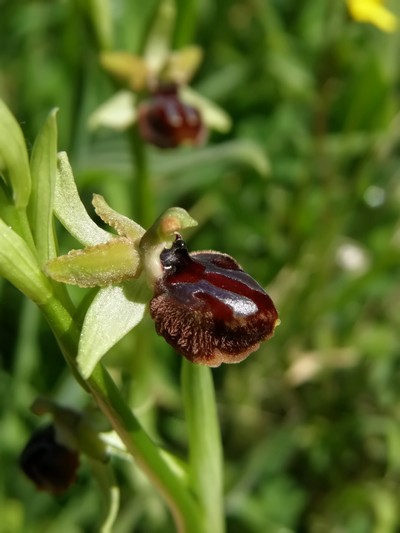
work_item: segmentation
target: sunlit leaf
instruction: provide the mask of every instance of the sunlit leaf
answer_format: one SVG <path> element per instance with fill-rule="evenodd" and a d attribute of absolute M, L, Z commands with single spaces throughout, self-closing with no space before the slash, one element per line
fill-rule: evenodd
<path fill-rule="evenodd" d="M 88 214 L 80 198 L 75 182 L 71 167 L 69 163 L 67 154 L 64 152 L 59 153 L 58 168 L 55 190 L 54 201 L 54 206 L 55 214 L 60 221 L 69 232 L 72 235 L 81 243 L 88 246 L 104 243 L 112 238 L 112 235 L 105 231 L 95 224 Z"/>
<path fill-rule="evenodd" d="M 87 312 L 82 329 L 77 360 L 78 366 L 83 377 L 88 378 L 99 361 L 108 351 L 115 344 L 142 320 L 148 300 L 148 290 L 142 279 L 134 282 L 128 282 L 121 285 L 105 287 L 98 292 Z"/>
<path fill-rule="evenodd" d="M 28 203 L 31 189 L 31 179 L 27 152 L 23 135 L 21 129 L 13 116 L 3 101 L 0 99 L 0 174 L 2 173 L 11 186 L 13 191 L 13 199 L 17 207 L 26 207 Z"/>
<path fill-rule="evenodd" d="M 55 108 L 49 115 L 37 137 L 32 151 L 31 160 L 32 190 L 29 205 L 28 213 L 35 243 L 40 259 L 44 261 L 56 255 L 56 246 L 53 228 L 53 205 L 54 191 L 57 169 L 57 130 L 56 115 L 57 111 Z"/>
<path fill-rule="evenodd" d="M 165 175 L 171 176 L 171 184 L 174 188 L 180 174 L 190 169 L 211 167 L 217 164 L 244 164 L 252 168 L 262 176 L 267 176 L 270 171 L 270 164 L 268 158 L 264 149 L 254 141 L 248 140 L 233 140 L 224 143 L 179 153 L 168 154 L 168 158 L 163 154 L 154 154 L 154 170 Z M 196 186 L 195 180 L 193 183 L 186 183 L 185 187 L 189 189 L 191 185 Z M 183 174 L 182 179 L 187 182 L 187 177 Z M 218 177 L 218 173 L 216 173 L 216 180 Z"/>

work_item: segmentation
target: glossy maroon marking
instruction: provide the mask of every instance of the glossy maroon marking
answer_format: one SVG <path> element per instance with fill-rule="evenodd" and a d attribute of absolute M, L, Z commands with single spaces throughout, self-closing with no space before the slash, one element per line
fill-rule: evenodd
<path fill-rule="evenodd" d="M 150 311 L 158 334 L 162 335 L 169 344 L 186 358 L 195 363 L 215 367 L 223 363 L 236 363 L 241 361 L 258 348 L 260 343 L 273 335 L 275 327 L 279 323 L 277 311 L 271 299 L 257 282 L 241 269 L 234 259 L 227 255 L 216 252 L 197 252 L 189 254 L 182 238 L 178 235 L 171 248 L 162 251 L 160 258 L 163 269 L 163 274 L 154 287 L 154 295 L 150 303 Z"/>
<path fill-rule="evenodd" d="M 258 283 L 240 268 L 233 259 L 223 254 L 204 252 L 200 252 L 190 255 L 185 247 L 181 243 L 176 241 L 170 251 L 171 254 L 175 254 L 175 262 L 170 273 L 167 269 L 164 283 L 172 289 L 173 285 L 180 284 L 194 284 L 204 280 L 209 282 L 211 286 L 234 293 L 247 298 L 255 303 L 261 312 L 267 312 L 273 304 L 270 298 Z M 218 299 L 218 308 L 221 311 L 215 313 L 222 315 L 221 309 L 221 305 L 226 305 L 217 295 L 213 295 L 211 288 L 206 291 L 199 288 L 197 292 L 208 294 L 208 298 L 214 301 Z M 207 300 L 207 295 L 202 297 Z M 228 265 L 224 268 L 222 265 Z M 163 257 L 161 259 L 163 263 Z"/>

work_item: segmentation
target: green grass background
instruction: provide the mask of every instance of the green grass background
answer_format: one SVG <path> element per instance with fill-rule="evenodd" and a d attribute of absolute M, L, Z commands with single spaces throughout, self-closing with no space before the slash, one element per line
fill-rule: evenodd
<path fill-rule="evenodd" d="M 206 147 L 165 152 L 148 148 L 154 196 L 150 209 L 157 213 L 174 204 L 186 208 L 200 223 L 187 237 L 191 249 L 216 249 L 233 255 L 271 294 L 283 320 L 273 339 L 243 363 L 214 370 L 225 455 L 226 513 L 229 533 L 393 533 L 400 530 L 400 217 L 400 72 L 399 65 L 400 33 L 388 34 L 349 19 L 343 0 L 200 0 L 186 3 L 188 18 L 175 38 L 176 46 L 195 43 L 204 49 L 204 60 L 192 86 L 224 108 L 234 123 L 229 134 L 212 134 Z M 115 89 L 98 64 L 98 50 L 87 8 L 89 1 L 0 0 L 0 95 L 15 113 L 30 147 L 50 109 L 58 106 L 59 148 L 68 152 L 82 197 L 89 207 L 92 192 L 102 193 L 116 210 L 132 215 L 134 167 L 125 134 L 106 130 L 89 132 L 87 118 Z M 29 413 L 29 406 L 39 393 L 76 408 L 88 407 L 88 398 L 74 382 L 49 331 L 35 307 L 0 278 L 0 533 L 70 533 L 97 532 L 102 501 L 84 458 L 77 486 L 59 498 L 37 492 L 19 471 L 15 462 L 29 434 L 42 422 Z M 149 318 L 115 347 L 106 361 L 127 397 L 156 441 L 177 454 L 186 454 L 187 439 L 179 386 L 180 358 L 157 336 Z M 122 491 L 122 506 L 114 533 L 173 532 L 173 523 L 161 500 L 136 467 L 116 459 L 115 467 Z M 115 0 L 111 2 L 117 49 L 137 50 L 158 2 Z M 61 251 L 78 246 L 60 230 Z M 78 289 L 71 292 L 78 302 L 86 292 Z"/>

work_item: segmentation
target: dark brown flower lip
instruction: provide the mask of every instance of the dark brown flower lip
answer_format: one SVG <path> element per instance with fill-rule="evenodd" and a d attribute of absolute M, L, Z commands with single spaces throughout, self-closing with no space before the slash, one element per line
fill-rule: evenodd
<path fill-rule="evenodd" d="M 162 87 L 152 95 L 150 99 L 139 105 L 138 112 L 138 126 L 141 135 L 144 140 L 160 148 L 175 148 L 180 145 L 186 143 L 196 145 L 200 144 L 204 141 L 206 134 L 206 129 L 199 111 L 195 108 L 183 102 L 180 98 L 176 87 Z"/>
<path fill-rule="evenodd" d="M 36 486 L 37 490 L 46 491 L 55 494 L 60 494 L 68 489 L 76 480 L 77 470 L 79 466 L 79 456 L 77 452 L 66 447 L 56 441 L 56 433 L 54 425 L 51 424 L 37 430 L 31 437 L 22 452 L 19 459 L 19 465 L 25 474 Z"/>
<path fill-rule="evenodd" d="M 259 284 L 245 272 L 233 258 L 225 254 L 212 251 L 189 253 L 182 237 L 178 236 L 171 248 L 163 251 L 160 257 L 164 271 L 164 275 L 155 286 L 155 293 L 150 305 L 151 314 L 155 322 L 157 332 L 161 335 L 180 353 L 192 361 L 210 366 L 218 366 L 223 362 L 240 362 L 259 347 L 260 342 L 271 337 L 279 321 L 276 309 L 271 299 Z"/>

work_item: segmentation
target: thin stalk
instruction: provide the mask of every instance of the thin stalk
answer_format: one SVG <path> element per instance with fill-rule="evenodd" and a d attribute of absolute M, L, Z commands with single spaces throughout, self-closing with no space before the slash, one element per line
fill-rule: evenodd
<path fill-rule="evenodd" d="M 224 533 L 225 529 L 223 501 L 223 453 L 212 374 L 210 368 L 193 364 L 184 359 L 182 369 L 182 385 L 185 413 L 188 427 L 189 443 L 189 477 L 191 486 L 199 500 L 206 523 L 206 530 L 215 533 Z"/>
<path fill-rule="evenodd" d="M 173 38 L 173 49 L 178 49 L 188 45 L 194 41 L 194 36 L 197 19 L 197 0 L 176 0 L 176 20 Z"/>
<path fill-rule="evenodd" d="M 147 435 L 125 402 L 111 378 L 103 366 L 98 364 L 89 381 L 90 389 L 97 403 L 109 420 L 131 454 L 163 496 L 172 513 L 178 532 L 183 533 L 204 533 L 201 510 L 187 488 L 171 469 L 163 457 L 160 450 Z"/>
<path fill-rule="evenodd" d="M 168 505 L 175 521 L 179 533 L 204 533 L 202 526 L 202 516 L 199 506 L 180 477 L 175 474 L 161 454 L 161 450 L 152 441 L 142 427 L 126 403 L 119 390 L 106 370 L 102 365 L 98 364 L 88 381 L 84 382 L 77 372 L 75 362 L 79 339 L 79 331 L 69 313 L 57 300 L 54 299 L 41 307 L 56 337 L 66 359 L 80 383 L 90 390 L 96 402 L 110 422 L 130 453 L 156 486 Z"/>
<path fill-rule="evenodd" d="M 135 220 L 142 226 L 146 228 L 150 226 L 155 218 L 153 210 L 154 202 L 153 194 L 147 158 L 146 148 L 139 134 L 137 125 L 133 125 L 129 132 L 131 140 L 131 144 L 132 154 L 135 166 L 135 176 L 133 197 L 134 213 Z"/>

